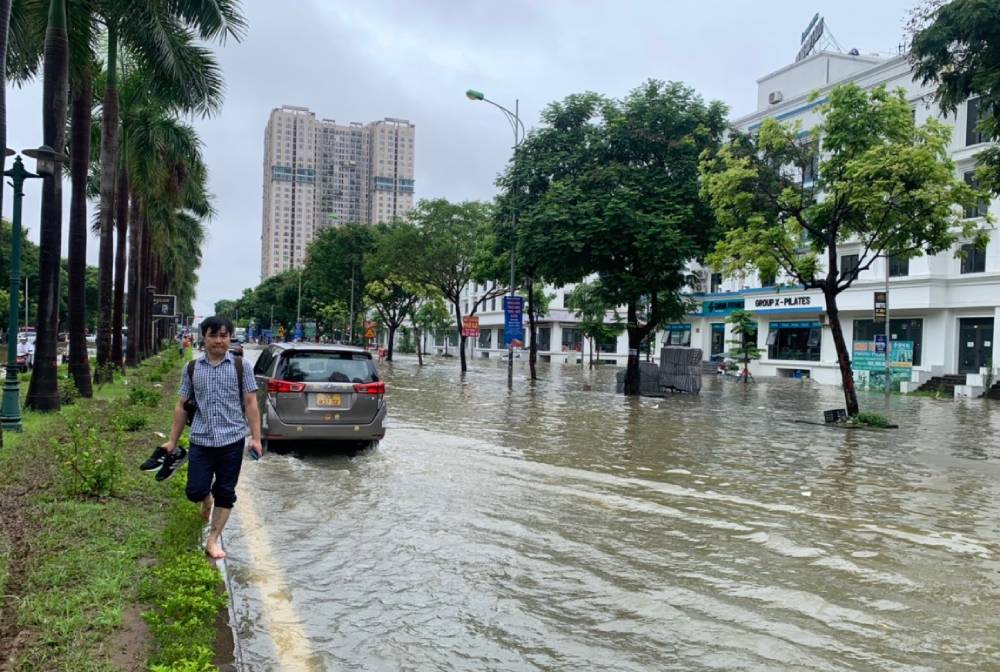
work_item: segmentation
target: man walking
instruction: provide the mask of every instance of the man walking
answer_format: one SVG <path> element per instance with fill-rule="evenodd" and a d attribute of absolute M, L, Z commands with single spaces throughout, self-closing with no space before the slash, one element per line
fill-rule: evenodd
<path fill-rule="evenodd" d="M 244 359 L 229 352 L 233 323 L 226 317 L 214 316 L 202 321 L 200 326 L 205 348 L 205 356 L 195 361 L 193 372 L 184 367 L 169 440 L 160 447 L 166 453 L 158 476 L 168 477 L 184 459 L 183 450 L 177 450 L 177 442 L 185 425 L 187 414 L 185 404 L 191 397 L 198 405 L 191 425 L 188 476 L 186 495 L 191 502 L 201 502 L 202 517 L 212 522 L 206 544 L 206 553 L 213 559 L 225 558 L 221 543 L 221 535 L 236 499 L 235 489 L 238 481 L 248 423 L 250 430 L 249 448 L 256 458 L 262 456 L 260 415 L 255 393 L 257 389 L 251 365 Z M 237 361 L 243 366 L 242 377 L 236 370 Z"/>

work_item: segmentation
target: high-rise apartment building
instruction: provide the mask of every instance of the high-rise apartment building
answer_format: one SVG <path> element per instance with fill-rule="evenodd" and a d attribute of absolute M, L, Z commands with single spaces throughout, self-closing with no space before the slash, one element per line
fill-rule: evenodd
<path fill-rule="evenodd" d="M 414 187 L 415 126 L 406 120 L 390 118 L 366 124 L 337 124 L 334 120 L 318 119 L 305 107 L 283 106 L 272 111 L 265 131 L 263 171 L 263 209 L 261 279 L 287 270 L 302 267 L 308 245 L 320 230 L 331 225 L 354 222 L 374 224 L 403 215 L 413 207 Z"/>

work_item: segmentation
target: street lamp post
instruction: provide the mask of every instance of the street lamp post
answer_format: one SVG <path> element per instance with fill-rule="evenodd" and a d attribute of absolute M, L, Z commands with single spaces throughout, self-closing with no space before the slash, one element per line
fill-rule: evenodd
<path fill-rule="evenodd" d="M 3 172 L 4 175 L 10 177 L 14 193 L 12 212 L 9 313 L 8 320 L 7 369 L 3 389 L 2 407 L 0 407 L 0 425 L 4 431 L 21 431 L 20 394 L 17 367 L 17 344 L 21 263 L 21 220 L 22 214 L 23 184 L 26 179 L 45 177 L 54 173 L 54 162 L 62 158 L 49 147 L 43 146 L 35 150 L 26 150 L 22 153 L 37 160 L 36 174 L 25 169 L 20 156 L 15 157 L 12 168 Z M 16 153 L 9 147 L 6 151 L 7 157 Z"/>
<path fill-rule="evenodd" d="M 505 116 L 512 129 L 514 137 L 513 156 L 515 163 L 517 156 L 517 150 L 525 135 L 525 129 L 519 118 L 519 100 L 515 99 L 515 108 L 513 112 L 501 105 L 491 100 L 487 99 L 483 93 L 469 88 L 466 92 L 466 97 L 473 101 L 480 101 L 489 103 L 501 111 Z M 513 299 L 515 292 L 515 263 L 514 256 L 516 240 L 517 206 L 516 199 L 512 202 L 511 223 L 510 276 L 509 296 Z M 508 388 L 512 388 L 513 374 L 513 338 L 508 343 Z"/>

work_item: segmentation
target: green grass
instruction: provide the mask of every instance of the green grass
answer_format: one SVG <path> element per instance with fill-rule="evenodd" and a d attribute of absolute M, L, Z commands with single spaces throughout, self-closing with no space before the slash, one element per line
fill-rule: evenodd
<path fill-rule="evenodd" d="M 184 499 L 185 471 L 160 484 L 135 468 L 159 441 L 152 431 L 168 432 L 182 362 L 169 354 L 166 363 L 155 357 L 117 381 L 94 389 L 95 399 L 80 401 L 53 414 L 24 412 L 22 433 L 4 432 L 0 460 L 0 491 L 23 494 L 16 502 L 32 526 L 23 568 L 15 585 L 11 583 L 12 547 L 0 534 L 0 595 L 15 589 L 17 626 L 30 633 L 27 648 L 20 650 L 13 669 L 28 672 L 60 670 L 110 672 L 108 642 L 122 625 L 125 608 L 144 601 L 162 607 L 173 593 L 156 572 L 171 571 L 172 578 L 192 576 L 191 589 L 196 596 L 207 580 L 218 584 L 218 573 L 207 563 L 198 546 L 202 524 L 196 508 Z M 161 403 L 149 411 L 150 429 L 122 435 L 119 451 L 127 467 L 111 497 L 68 496 L 52 453 L 51 439 L 68 439 L 68 418 L 95 426 L 102 432 L 111 432 L 114 413 L 137 385 L 158 392 Z M 214 612 L 210 623 L 187 618 L 184 643 L 170 652 L 154 649 L 152 661 L 168 665 L 204 654 L 214 641 L 214 613 L 225 604 L 224 596 L 208 604 Z M 164 376 L 165 382 L 157 388 L 147 381 L 153 372 Z"/>

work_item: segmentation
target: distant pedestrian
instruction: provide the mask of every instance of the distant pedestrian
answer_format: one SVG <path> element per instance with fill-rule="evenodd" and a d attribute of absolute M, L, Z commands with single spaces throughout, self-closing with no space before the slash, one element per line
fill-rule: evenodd
<path fill-rule="evenodd" d="M 191 502 L 201 502 L 201 516 L 211 523 L 205 550 L 210 557 L 217 559 L 226 557 L 221 545 L 221 535 L 236 499 L 236 488 L 241 468 L 248 423 L 250 430 L 249 449 L 255 458 L 262 456 L 260 415 L 255 393 L 257 388 L 250 362 L 229 352 L 233 326 L 229 318 L 214 316 L 202 321 L 200 326 L 205 348 L 205 356 L 194 361 L 193 369 L 184 366 L 169 440 L 157 449 L 164 456 L 156 479 L 161 480 L 170 476 L 188 455 L 177 443 L 187 420 L 186 404 L 190 398 L 198 405 L 190 429 L 190 449 L 186 495 Z M 158 454 L 155 450 L 147 465 L 155 461 Z M 242 376 L 237 369 L 237 364 L 242 368 Z"/>

